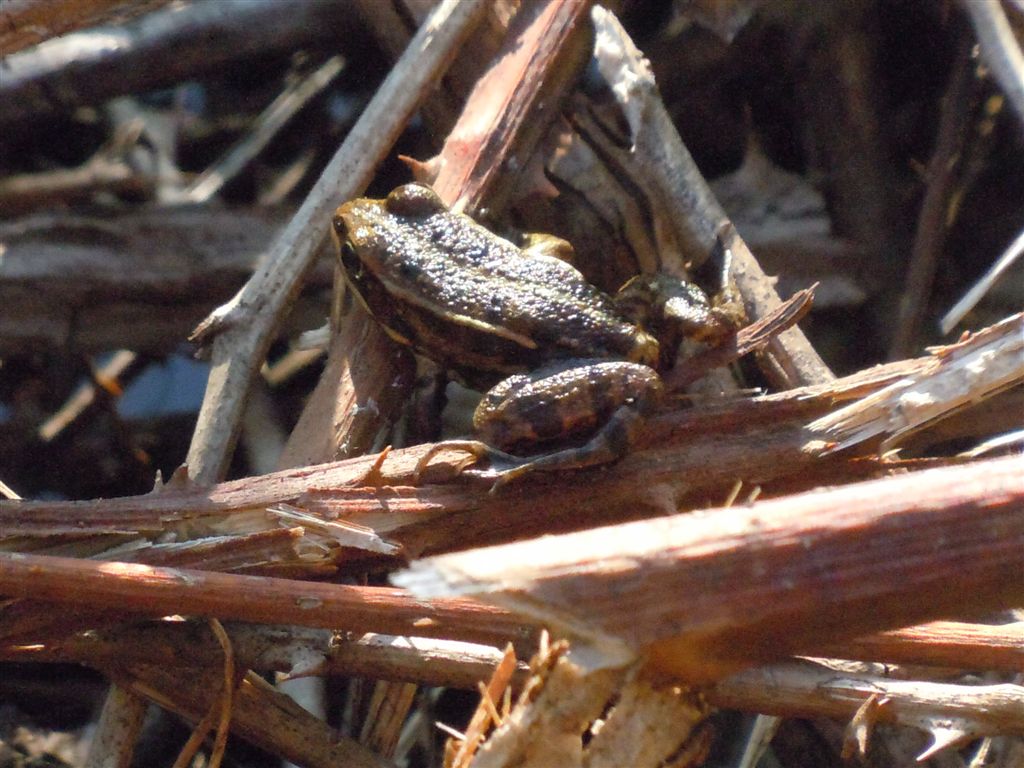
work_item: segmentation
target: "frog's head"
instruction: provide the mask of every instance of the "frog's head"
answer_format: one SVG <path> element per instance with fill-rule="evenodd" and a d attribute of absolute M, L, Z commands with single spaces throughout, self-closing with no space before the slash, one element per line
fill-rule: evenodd
<path fill-rule="evenodd" d="M 395 309 L 396 303 L 392 297 L 403 289 L 410 252 L 414 247 L 408 235 L 417 222 L 447 209 L 431 188 L 421 184 L 412 183 L 398 187 L 384 199 L 359 198 L 346 202 L 337 209 L 333 221 L 332 234 L 338 248 L 339 261 L 347 282 L 360 302 L 394 338 L 408 345 L 407 332 Z"/>
<path fill-rule="evenodd" d="M 353 199 L 340 206 L 333 217 L 333 233 L 346 272 L 351 278 L 364 268 L 376 273 L 403 240 L 402 233 L 404 225 L 437 213 L 448 211 L 442 201 L 430 187 L 416 182 L 397 187 L 384 200 L 364 198 Z"/>

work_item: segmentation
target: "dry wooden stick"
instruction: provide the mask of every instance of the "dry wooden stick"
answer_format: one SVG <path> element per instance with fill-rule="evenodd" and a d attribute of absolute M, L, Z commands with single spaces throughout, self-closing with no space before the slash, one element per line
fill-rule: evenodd
<path fill-rule="evenodd" d="M 240 665 L 245 668 L 272 670 L 292 676 L 317 675 L 339 675 L 417 683 L 425 685 L 474 690 L 479 681 L 487 679 L 503 653 L 495 646 L 448 639 L 368 633 L 337 633 L 322 629 L 234 624 L 227 628 Z M 1024 623 L 989 625 L 941 621 L 880 633 L 835 644 L 804 649 L 813 656 L 960 670 L 1018 672 L 1024 665 Z M 49 642 L 0 646 L 0 659 L 17 662 L 72 662 L 102 668 L 118 662 L 187 667 L 216 667 L 222 664 L 222 653 L 203 622 L 176 621 L 124 625 L 78 633 Z"/>
<path fill-rule="evenodd" d="M 110 396 L 123 390 L 121 380 L 128 379 L 142 367 L 136 365 L 139 356 L 133 351 L 120 349 L 106 363 L 92 370 L 92 380 L 79 385 L 61 407 L 41 424 L 37 430 L 38 438 L 45 442 L 51 442 L 63 431 L 99 400 L 104 403 L 109 403 Z"/>
<path fill-rule="evenodd" d="M 737 479 L 764 484 L 790 475 L 804 489 L 829 478 L 860 477 L 895 465 L 869 460 L 819 460 L 825 445 L 803 427 L 838 400 L 863 396 L 955 353 L 955 346 L 948 353 L 874 369 L 822 386 L 757 398 L 726 400 L 658 416 L 649 422 L 634 451 L 614 466 L 587 473 L 587 483 L 564 484 L 556 478 L 534 478 L 502 494 L 479 496 L 479 481 L 466 476 L 459 482 L 449 482 L 454 471 L 443 455 L 426 475 L 427 485 L 412 487 L 414 465 L 426 447 L 389 452 L 368 486 L 375 458 L 362 458 L 235 480 L 205 491 L 177 478 L 156 494 L 99 501 L 0 501 L 0 549 L 23 550 L 16 537 L 119 536 L 150 538 L 184 524 L 191 538 L 213 535 L 243 537 L 291 524 L 266 510 L 288 504 L 328 520 L 342 519 L 369 526 L 385 539 L 402 541 L 410 551 L 443 551 L 457 542 L 498 542 L 510 535 L 519 536 L 632 517 L 649 512 L 678 510 L 688 498 L 721 498 Z M 331 536 L 307 527 L 305 540 L 330 545 Z M 317 564 L 313 549 L 304 553 L 305 563 Z M 718 460 L 709 467 L 705 455 L 714 450 Z M 572 508 L 572 518 L 556 513 Z M 181 565 L 168 556 L 159 562 Z M 638 482 L 648 491 L 637 495 Z M 192 559 L 193 568 L 202 565 L 202 560 Z M 270 553 L 251 550 L 258 558 Z M 231 567 L 243 566 L 236 558 Z"/>
<path fill-rule="evenodd" d="M 982 299 L 1024 253 L 1024 230 L 1014 240 L 996 259 L 986 272 L 972 284 L 970 288 L 940 320 L 940 329 L 943 334 L 948 334 Z"/>
<path fill-rule="evenodd" d="M 29 212 L 37 208 L 56 207 L 90 200 L 99 193 L 127 194 L 148 199 L 152 197 L 158 181 L 151 173 L 134 167 L 124 159 L 116 154 L 102 150 L 80 166 L 26 174 L 11 174 L 0 181 L 0 210 L 7 216 Z"/>
<path fill-rule="evenodd" d="M 248 165 L 301 109 L 331 84 L 344 67 L 344 59 L 336 54 L 300 80 L 287 85 L 278 95 L 253 121 L 245 135 L 194 180 L 182 194 L 182 203 L 206 203 L 215 196 L 225 185 Z"/>
<path fill-rule="evenodd" d="M 939 259 L 946 239 L 950 202 L 954 192 L 954 181 L 973 101 L 972 94 L 975 90 L 975 77 L 970 42 L 965 34 L 960 34 L 963 39 L 958 47 L 957 57 L 942 104 L 942 112 L 934 149 L 925 177 L 927 185 L 918 218 L 913 247 L 910 254 L 894 337 L 889 348 L 889 359 L 899 359 L 912 354 L 927 311 Z"/>
<path fill-rule="evenodd" d="M 890 699 L 875 719 L 934 729 L 937 722 L 952 727 L 938 734 L 936 749 L 962 734 L 1000 733 L 1022 727 L 1013 703 L 1021 695 L 1015 686 L 965 686 L 891 680 L 858 672 L 839 672 L 803 662 L 789 662 L 746 671 L 722 680 L 703 692 L 708 701 L 718 706 L 783 715 L 848 717 L 874 692 Z M 353 638 L 341 637 L 325 631 L 239 625 L 228 628 L 239 660 L 245 666 L 284 671 L 293 675 L 342 674 L 472 689 L 489 676 L 503 656 L 495 647 L 425 638 L 400 638 L 370 634 Z M 171 665 L 189 680 L 201 680 L 219 670 L 221 650 L 206 628 L 197 623 L 176 623 L 112 629 L 76 637 L 57 647 L 32 646 L 6 650 L 4 657 L 13 660 L 75 661 L 102 669 L 166 669 Z M 934 637 L 957 633 L 964 645 L 958 658 L 930 656 L 927 661 L 972 666 L 978 638 L 994 639 L 984 665 L 978 658 L 976 667 L 1020 669 L 1020 632 L 1012 633 L 1012 627 L 992 628 L 943 622 L 876 636 L 864 648 L 881 652 L 876 658 L 889 658 L 894 650 L 905 662 L 918 663 L 919 643 L 904 644 L 899 636 Z M 520 690 L 527 679 L 527 671 L 521 664 L 512 675 L 512 684 Z M 842 655 L 850 644 L 834 649 Z M 263 744 L 275 736 L 263 734 Z"/>
<path fill-rule="evenodd" d="M 204 493 L 192 487 L 141 496 L 90 502 L 0 501 L 0 530 L 11 539 L 3 543 L 7 549 L 24 549 L 15 537 L 122 536 L 145 540 L 175 526 L 187 526 L 191 536 L 246 536 L 280 527 L 280 521 L 267 510 L 288 504 L 327 522 L 339 520 L 369 527 L 385 540 L 401 542 L 409 553 L 446 551 L 475 542 L 491 542 L 617 520 L 680 509 L 687 498 L 723 497 L 738 479 L 762 485 L 794 474 L 810 487 L 823 477 L 848 475 L 858 468 L 845 456 L 821 462 L 822 443 L 807 445 L 815 437 L 802 426 L 828 407 L 830 396 L 796 398 L 788 395 L 719 403 L 652 418 L 636 449 L 614 466 L 586 473 L 587 483 L 564 483 L 559 477 L 533 478 L 500 494 L 480 494 L 490 481 L 467 474 L 452 482 L 461 453 L 442 454 L 425 474 L 426 485 L 413 486 L 414 464 L 430 446 L 391 451 L 379 469 L 379 484 L 368 485 L 365 479 L 375 460 L 362 458 L 226 482 Z M 330 547 L 331 533 L 306 526 L 304 555 L 314 566 L 332 554 L 325 550 L 318 559 L 315 546 Z M 861 458 L 865 471 L 883 472 L 888 465 Z M 717 451 L 717 462 L 709 467 L 706 458 L 709 451 Z M 140 562 L 149 556 L 142 549 L 132 557 Z"/>
<path fill-rule="evenodd" d="M 193 3 L 186 9 L 159 10 L 120 26 L 68 34 L 39 48 L 6 57 L 4 75 L 0 80 L 1 124 L 25 123 L 55 113 L 69 113 L 82 106 L 99 104 L 119 95 L 145 93 L 199 78 L 203 73 L 214 72 L 231 62 L 262 54 L 300 50 L 315 46 L 336 48 L 352 31 L 348 3 L 338 0 L 310 3 L 305 0 L 247 0 L 243 3 Z M 43 3 L 56 9 L 56 2 Z"/>
<path fill-rule="evenodd" d="M 970 670 L 999 670 L 1016 673 L 1024 668 L 1024 622 L 994 625 L 944 621 L 938 621 L 846 641 L 841 644 L 809 650 L 812 655 L 849 659 L 916 665 L 923 665 Z"/>
<path fill-rule="evenodd" d="M 45 348 L 68 348 L 88 353 L 124 347 L 139 352 L 167 353 L 175 349 L 204 315 L 226 299 L 251 275 L 260 249 L 277 234 L 283 222 L 283 210 L 234 208 L 230 211 L 194 208 L 144 209 L 97 216 L 37 214 L 0 225 L 0 238 L 6 247 L 0 285 L 0 354 L 9 355 Z M 306 285 L 315 292 L 329 285 L 332 273 L 329 266 L 319 265 Z M 324 311 L 324 303 L 305 300 L 299 307 L 301 317 Z M 160 303 L 160 312 L 153 312 L 153 301 Z M 282 333 L 295 331 L 290 321 Z"/>
<path fill-rule="evenodd" d="M 467 97 L 484 71 L 492 64 L 494 56 L 506 39 L 506 32 L 511 19 L 521 5 L 517 0 L 490 0 L 484 17 L 473 32 L 472 45 L 464 47 L 444 78 L 436 83 L 434 91 L 421 108 L 421 115 L 431 134 L 440 140 L 450 132 L 465 103 Z M 397 60 L 420 24 L 424 21 L 432 8 L 432 4 L 413 0 L 403 0 L 393 3 L 382 3 L 377 0 L 348 0 L 347 5 L 353 6 L 379 46 L 393 60 Z"/>
<path fill-rule="evenodd" d="M 280 672 L 291 678 L 315 675 L 357 677 L 474 690 L 480 681 L 487 680 L 504 655 L 497 646 L 448 639 L 353 632 L 349 633 L 293 626 L 230 624 L 226 627 L 240 667 Z M 179 667 L 184 675 L 197 668 L 219 668 L 223 663 L 223 654 L 203 621 L 161 621 L 117 626 L 77 633 L 56 642 L 0 646 L 0 660 L 16 662 L 72 662 L 102 669 L 116 664 Z M 521 663 L 517 668 L 517 688 L 527 667 Z M 535 648 L 520 641 L 520 650 L 529 655 Z"/>
<path fill-rule="evenodd" d="M 732 255 L 732 273 L 749 315 L 757 318 L 776 308 L 780 301 L 771 284 L 726 216 L 681 140 L 660 98 L 650 70 L 642 56 L 613 15 L 598 6 L 592 11 L 597 37 L 595 57 L 602 75 L 619 103 L 629 125 L 629 157 L 621 162 L 641 162 L 650 176 L 648 194 L 662 201 L 659 211 L 672 212 L 663 226 L 676 228 L 683 254 L 701 254 L 705 259 L 722 244 Z M 834 377 L 801 332 L 793 328 L 775 338 L 769 348 L 778 365 L 773 371 L 778 383 L 791 387 L 829 381 Z M 601 142 L 604 153 L 622 154 L 614 137 L 604 136 L 602 130 L 593 130 L 593 140 Z"/>
<path fill-rule="evenodd" d="M 513 185 L 507 182 L 498 184 L 498 176 L 507 174 L 507 168 L 521 168 L 525 166 L 536 144 L 561 105 L 562 97 L 586 62 L 590 45 L 586 16 L 590 3 L 585 0 L 557 0 L 549 3 L 524 4 L 510 25 L 504 45 L 491 66 L 476 83 L 459 120 L 447 138 L 440 157 L 431 162 L 439 168 L 432 185 L 438 194 L 453 210 L 474 213 L 485 205 L 500 210 Z"/>
<path fill-rule="evenodd" d="M 594 638 L 627 654 L 645 649 L 656 666 L 687 681 L 708 681 L 740 666 L 869 632 L 970 611 L 978 613 L 1019 604 L 1024 598 L 1024 581 L 1016 577 L 1024 566 L 1024 458 L 1012 457 L 957 467 L 924 471 L 733 508 L 649 520 L 426 559 L 393 577 L 393 581 L 425 596 L 472 594 L 578 636 Z"/>
<path fill-rule="evenodd" d="M 285 695 L 275 690 L 253 673 L 249 673 L 236 690 L 232 714 L 232 731 L 254 744 L 307 768 L 334 768 L 341 765 L 356 768 L 394 768 L 393 764 L 351 739 L 342 737 L 325 723 L 304 710 Z M 180 674 L 180 670 L 140 665 L 127 667 L 115 664 L 102 670 L 114 679 L 120 687 L 152 701 L 197 723 L 209 709 L 219 688 L 208 679 Z"/>
<path fill-rule="evenodd" d="M 502 610 L 470 600 L 422 601 L 399 589 L 329 584 L 112 562 L 102 563 L 71 558 L 21 554 L 0 554 L 0 593 L 116 612 L 135 611 L 147 616 L 172 614 L 195 615 L 254 622 L 343 629 L 349 631 L 431 636 L 497 644 L 507 640 L 528 641 L 534 630 Z"/>
<path fill-rule="evenodd" d="M 876 697 L 880 704 L 874 712 L 874 721 L 902 724 L 924 729 L 932 734 L 933 744 L 917 758 L 922 761 L 947 747 L 983 736 L 1024 732 L 1024 711 L 1021 707 L 1024 687 L 1010 684 L 973 686 L 894 680 L 874 675 L 847 673 L 808 662 L 789 662 L 782 664 L 743 671 L 716 683 L 705 691 L 708 701 L 720 707 L 787 716 L 825 716 L 849 720 L 870 697 Z"/>

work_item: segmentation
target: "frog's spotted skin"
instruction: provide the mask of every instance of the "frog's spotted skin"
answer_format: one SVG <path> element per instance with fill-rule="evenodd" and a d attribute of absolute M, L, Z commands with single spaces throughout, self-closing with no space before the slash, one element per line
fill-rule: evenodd
<path fill-rule="evenodd" d="M 507 378 L 485 393 L 474 415 L 474 427 L 482 442 L 513 452 L 522 447 L 550 443 L 592 433 L 608 420 L 614 411 L 624 404 L 641 409 L 655 400 L 662 392 L 661 379 L 650 366 L 623 361 L 584 360 L 553 363 L 532 372 Z"/>
<path fill-rule="evenodd" d="M 551 258 L 525 258 L 522 251 L 465 216 L 450 213 L 437 199 L 437 206 L 408 215 L 394 202 L 412 191 L 421 196 L 424 186 L 407 185 L 392 192 L 387 200 L 355 200 L 340 207 L 335 225 L 340 238 L 347 244 L 342 257 L 349 278 L 379 322 L 425 355 L 477 382 L 481 371 L 500 374 L 530 370 L 549 360 L 574 357 L 620 359 L 653 364 L 659 352 L 656 339 L 618 315 L 610 298 L 585 281 L 574 267 Z"/>
<path fill-rule="evenodd" d="M 451 213 L 428 186 L 409 184 L 396 189 L 384 200 L 357 199 L 340 206 L 334 221 L 345 277 L 364 305 L 389 334 L 480 389 L 491 387 L 475 413 L 474 426 L 484 443 L 459 443 L 481 455 L 495 448 L 523 452 L 576 435 L 594 434 L 583 446 L 522 460 L 501 453 L 505 479 L 538 469 L 554 469 L 608 462 L 626 451 L 645 406 L 661 394 L 661 382 L 654 368 L 675 357 L 675 349 L 660 350 L 659 343 L 640 323 L 660 328 L 671 320 L 658 304 L 658 318 L 637 309 L 638 298 L 649 292 L 632 289 L 632 297 L 617 302 L 587 282 L 576 269 L 536 248 L 523 251 L 463 215 Z M 706 314 L 707 301 L 697 289 L 687 287 L 674 297 L 693 295 L 695 312 Z M 678 344 L 676 332 L 668 343 Z"/>

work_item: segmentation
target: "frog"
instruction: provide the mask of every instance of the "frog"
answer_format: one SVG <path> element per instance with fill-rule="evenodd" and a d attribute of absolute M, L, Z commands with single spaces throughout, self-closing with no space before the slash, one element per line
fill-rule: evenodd
<path fill-rule="evenodd" d="M 735 331 L 736 320 L 713 305 L 697 285 L 662 274 L 635 276 L 612 297 L 587 281 L 572 264 L 572 245 L 554 236 L 534 236 L 521 248 L 464 214 L 451 211 L 428 185 L 414 182 L 397 187 L 383 199 L 357 198 L 338 207 L 332 224 L 342 273 L 355 298 L 392 339 L 436 363 L 459 381 L 484 393 L 473 415 L 474 438 L 435 443 L 415 468 L 417 478 L 438 451 L 460 448 L 470 455 L 468 463 L 487 458 L 493 474 L 492 491 L 516 478 L 534 472 L 580 468 L 610 463 L 625 454 L 652 408 L 665 394 L 661 376 L 672 364 L 683 337 L 715 344 Z"/>

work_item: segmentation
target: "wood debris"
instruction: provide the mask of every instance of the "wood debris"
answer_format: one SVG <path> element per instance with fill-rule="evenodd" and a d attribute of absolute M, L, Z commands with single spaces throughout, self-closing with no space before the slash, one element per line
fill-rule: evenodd
<path fill-rule="evenodd" d="M 8 687 L 7 670 L 89 667 L 112 687 L 81 709 L 102 710 L 84 765 L 129 765 L 149 701 L 189 723 L 192 736 L 134 761 L 227 762 L 241 739 L 296 765 L 434 768 L 696 768 L 715 746 L 770 755 L 782 768 L 818 768 L 794 743 L 794 728 L 806 728 L 825 762 L 856 754 L 874 765 L 1015 768 L 1023 761 L 1024 575 L 1024 316 L 1011 262 L 1020 240 L 1024 71 L 1017 0 L 893 9 L 877 0 L 806 3 L 543 0 L 248 0 L 244 3 L 11 0 L 0 6 L 0 463 L 0 689 L 6 704 L 34 696 Z M 341 203 L 406 183 L 410 175 L 433 186 L 441 201 L 518 245 L 556 236 L 541 258 L 568 257 L 587 283 L 610 296 L 637 273 L 692 279 L 707 292 L 714 342 L 660 342 L 661 398 L 614 463 L 522 476 L 490 493 L 501 463 L 445 445 L 472 399 L 436 366 L 462 354 L 449 340 L 437 365 L 413 354 L 400 331 L 372 320 L 341 277 L 331 216 Z M 311 715 L 264 677 L 331 680 L 336 698 Z M 384 281 L 390 299 L 425 304 L 430 322 L 454 337 L 456 315 L 420 289 L 397 293 Z M 0 723 L 0 751 L 43 760 L 45 738 L 11 738 Z M 746 737 L 726 717 L 710 728 L 716 708 L 761 714 L 761 736 Z M 967 292 L 950 323 L 970 331 L 942 347 L 938 315 Z M 543 337 L 487 317 L 493 336 Z M 161 378 L 165 359 L 206 380 Z M 50 690 L 34 670 L 27 691 Z M 80 695 L 62 678 L 57 696 Z M 510 359 L 477 350 L 490 365 Z"/>

